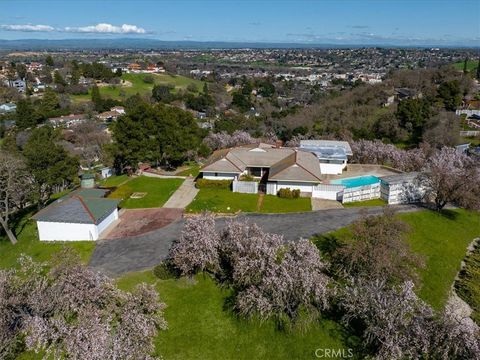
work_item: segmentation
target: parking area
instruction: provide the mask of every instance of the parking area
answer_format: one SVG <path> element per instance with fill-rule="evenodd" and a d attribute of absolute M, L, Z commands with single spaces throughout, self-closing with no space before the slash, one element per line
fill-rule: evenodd
<path fill-rule="evenodd" d="M 125 209 L 120 213 L 119 220 L 112 229 L 107 229 L 101 238 L 104 239 L 115 239 L 142 235 L 161 228 L 183 217 L 183 210 L 174 208 L 154 208 L 152 209 Z"/>

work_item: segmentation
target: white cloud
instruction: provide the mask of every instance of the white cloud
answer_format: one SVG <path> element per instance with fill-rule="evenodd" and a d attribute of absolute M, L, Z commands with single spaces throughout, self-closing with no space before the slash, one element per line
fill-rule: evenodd
<path fill-rule="evenodd" d="M 80 27 L 65 27 L 63 31 L 67 32 L 86 33 L 101 33 L 122 34 L 145 34 L 146 30 L 142 28 L 135 25 L 124 24 L 120 26 L 116 26 L 111 24 L 105 23 L 100 23 L 95 25 Z"/>
<path fill-rule="evenodd" d="M 9 25 L 3 24 L 5 25 L 0 25 L 0 29 L 3 30 L 10 31 L 31 32 L 51 32 L 55 30 L 57 30 L 53 27 L 48 25 L 34 25 L 30 24 L 14 25 Z"/>

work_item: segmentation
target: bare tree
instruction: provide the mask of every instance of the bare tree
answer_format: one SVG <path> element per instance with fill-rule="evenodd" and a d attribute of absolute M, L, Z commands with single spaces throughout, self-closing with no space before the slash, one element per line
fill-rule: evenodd
<path fill-rule="evenodd" d="M 78 149 L 78 153 L 83 161 L 89 168 L 93 166 L 94 163 L 104 158 L 103 147 L 111 141 L 110 136 L 105 132 L 99 129 L 98 125 L 91 121 L 87 121 L 74 127 L 74 134 L 73 141 Z"/>
<path fill-rule="evenodd" d="M 5 151 L 0 151 L 0 222 L 8 237 L 13 244 L 18 241 L 10 228 L 9 223 L 10 217 L 12 213 L 24 207 L 32 191 L 32 179 L 28 172 L 25 162 L 19 156 L 13 155 Z"/>

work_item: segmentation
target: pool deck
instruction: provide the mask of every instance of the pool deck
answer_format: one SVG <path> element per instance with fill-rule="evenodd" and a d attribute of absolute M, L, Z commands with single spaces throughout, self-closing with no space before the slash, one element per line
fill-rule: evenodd
<path fill-rule="evenodd" d="M 326 174 L 322 175 L 323 181 L 327 182 L 334 180 L 355 177 L 370 175 L 380 177 L 402 173 L 401 171 L 391 168 L 386 167 L 381 165 L 359 164 L 348 164 L 347 169 L 343 171 L 342 175 L 336 175 Z"/>

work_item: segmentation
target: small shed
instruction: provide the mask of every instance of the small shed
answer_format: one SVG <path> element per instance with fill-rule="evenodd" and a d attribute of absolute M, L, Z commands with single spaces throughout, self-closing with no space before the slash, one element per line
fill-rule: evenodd
<path fill-rule="evenodd" d="M 81 180 L 81 188 L 93 188 L 95 185 L 95 175 L 90 173 L 85 173 L 80 176 Z"/>

